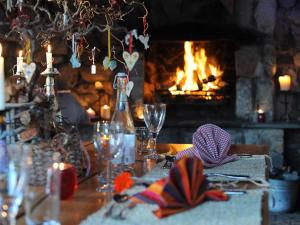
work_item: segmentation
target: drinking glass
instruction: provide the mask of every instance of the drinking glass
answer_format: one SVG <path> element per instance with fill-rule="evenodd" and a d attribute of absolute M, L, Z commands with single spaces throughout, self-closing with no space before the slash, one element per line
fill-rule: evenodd
<path fill-rule="evenodd" d="M 26 224 L 31 225 L 59 225 L 60 199 L 60 193 L 61 171 L 63 168 L 63 163 L 60 163 L 60 154 L 56 152 L 49 156 L 43 156 L 48 158 L 41 165 L 36 161 L 32 161 L 29 172 L 29 178 L 27 187 L 25 192 L 24 201 L 25 210 L 26 214 L 25 216 Z"/>
<path fill-rule="evenodd" d="M 166 105 L 162 103 L 158 103 L 154 104 L 145 104 L 144 107 L 144 120 L 149 131 L 150 135 L 150 155 L 146 156 L 146 158 L 152 158 L 157 159 L 158 157 L 156 149 L 156 143 L 157 137 L 163 125 L 165 119 L 166 109 Z"/>
<path fill-rule="evenodd" d="M 93 139 L 96 139 L 98 150 L 101 154 L 103 159 L 107 161 L 106 172 L 106 183 L 102 185 L 102 186 L 98 188 L 98 191 L 103 192 L 112 192 L 113 190 L 112 171 L 112 159 L 113 159 L 119 156 L 119 154 L 122 154 L 123 141 L 124 137 L 124 132 L 121 123 L 115 122 L 108 124 L 110 123 L 104 122 L 106 123 L 99 123 L 98 126 L 98 131 L 96 135 L 98 136 Z"/>
<path fill-rule="evenodd" d="M 31 161 L 30 148 L 28 145 L 14 144 L 7 147 L 8 151 L 1 151 L 8 153 L 6 156 L 2 155 L 0 156 L 2 165 L 1 164 L 0 179 L 0 224 L 5 225 L 16 225 L 16 216 L 18 212 L 18 209 L 22 201 L 27 180 L 27 174 L 28 165 Z"/>

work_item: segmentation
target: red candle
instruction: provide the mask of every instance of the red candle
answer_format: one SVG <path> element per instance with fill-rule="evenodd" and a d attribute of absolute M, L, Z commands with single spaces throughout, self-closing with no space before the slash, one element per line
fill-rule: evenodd
<path fill-rule="evenodd" d="M 260 123 L 264 123 L 265 121 L 265 112 L 261 109 L 260 108 L 257 112 L 257 121 Z"/>
<path fill-rule="evenodd" d="M 61 200 L 67 200 L 72 198 L 74 194 L 77 189 L 77 176 L 75 167 L 71 164 L 65 163 L 61 163 L 60 170 L 61 168 L 61 189 L 60 196 Z"/>

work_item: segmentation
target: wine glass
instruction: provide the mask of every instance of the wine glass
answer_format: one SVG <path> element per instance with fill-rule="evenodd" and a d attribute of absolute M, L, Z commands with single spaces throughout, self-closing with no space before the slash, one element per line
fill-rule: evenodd
<path fill-rule="evenodd" d="M 14 144 L 7 146 L 7 151 L 1 151 L 7 153 L 6 157 L 5 155 L 0 155 L 2 164 L 1 166 L 0 177 L 0 224 L 7 225 L 16 225 L 16 218 L 18 211 L 18 209 L 23 199 L 23 198 L 28 176 L 28 166 L 31 162 L 30 148 L 28 145 L 18 144 Z M 2 157 L 5 156 L 5 161 Z"/>
<path fill-rule="evenodd" d="M 165 119 L 166 109 L 166 105 L 162 103 L 158 103 L 154 104 L 145 104 L 144 107 L 144 120 L 148 129 L 150 134 L 150 138 L 149 143 L 150 141 L 150 155 L 147 155 L 146 158 L 157 159 L 158 157 L 156 149 L 156 143 L 157 137 L 163 125 Z"/>
<path fill-rule="evenodd" d="M 93 139 L 97 141 L 98 150 L 101 154 L 101 156 L 106 162 L 107 160 L 107 165 L 106 170 L 107 168 L 106 177 L 106 183 L 97 189 L 97 191 L 104 192 L 112 192 L 113 190 L 112 171 L 112 159 L 113 159 L 119 156 L 122 152 L 123 145 L 124 133 L 121 123 L 115 122 L 110 123 L 110 124 L 107 122 L 102 123 L 104 122 L 98 124 L 98 132 L 95 134 L 98 136 Z"/>

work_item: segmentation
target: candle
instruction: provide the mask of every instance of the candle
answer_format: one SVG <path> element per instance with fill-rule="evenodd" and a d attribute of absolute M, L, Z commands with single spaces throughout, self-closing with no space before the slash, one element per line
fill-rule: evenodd
<path fill-rule="evenodd" d="M 95 89 L 98 90 L 102 90 L 103 89 L 103 85 L 102 82 L 98 81 L 96 81 L 95 84 Z"/>
<path fill-rule="evenodd" d="M 100 114 L 101 118 L 105 120 L 109 120 L 110 118 L 110 107 L 107 105 L 103 105 L 105 106 L 101 106 L 100 110 Z"/>
<path fill-rule="evenodd" d="M 22 72 L 23 66 L 23 62 L 22 51 L 19 51 L 19 56 L 17 58 L 17 70 L 16 74 L 18 74 L 18 75 Z"/>
<path fill-rule="evenodd" d="M 265 121 L 265 113 L 262 109 L 258 109 L 257 114 L 257 121 L 260 123 L 264 123 Z"/>
<path fill-rule="evenodd" d="M 94 118 L 96 114 L 94 110 L 92 108 L 88 108 L 86 111 L 90 118 Z"/>
<path fill-rule="evenodd" d="M 0 43 L 0 110 L 4 110 L 5 108 L 5 82 L 4 65 L 4 58 L 2 56 L 2 46 Z"/>
<path fill-rule="evenodd" d="M 291 76 L 289 75 L 283 75 L 285 76 L 280 76 L 279 78 L 280 90 L 283 91 L 289 91 L 291 86 Z"/>
<path fill-rule="evenodd" d="M 71 199 L 73 196 L 78 187 L 77 182 L 77 176 L 75 167 L 71 164 L 65 163 L 60 163 L 59 168 L 61 172 L 61 184 L 60 195 L 60 199 L 63 200 Z"/>
<path fill-rule="evenodd" d="M 51 49 L 51 45 L 48 45 L 48 51 L 46 53 L 46 59 L 47 69 L 51 69 L 53 68 L 53 64 L 52 64 L 53 62 Z"/>

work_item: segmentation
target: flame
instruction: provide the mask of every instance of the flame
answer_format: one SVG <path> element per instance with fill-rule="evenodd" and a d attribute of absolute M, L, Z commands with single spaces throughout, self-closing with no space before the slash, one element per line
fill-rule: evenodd
<path fill-rule="evenodd" d="M 184 51 L 185 49 L 184 58 L 184 71 L 179 68 L 176 69 L 176 84 L 168 89 L 172 95 L 194 94 L 196 90 L 201 95 L 206 95 L 206 99 L 210 100 L 213 97 L 209 96 L 216 90 L 220 89 L 226 85 L 226 83 L 222 81 L 222 77 L 223 71 L 221 70 L 219 65 L 215 65 L 208 63 L 209 59 L 206 55 L 205 48 L 195 49 L 193 42 L 186 41 L 184 44 Z"/>
<path fill-rule="evenodd" d="M 2 55 L 2 44 L 0 42 L 0 58 Z"/>
<path fill-rule="evenodd" d="M 48 48 L 48 52 L 51 53 L 51 45 L 49 43 Z"/>
<path fill-rule="evenodd" d="M 19 53 L 19 57 L 22 57 L 22 50 L 20 50 Z"/>

